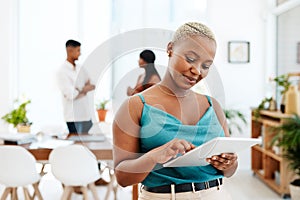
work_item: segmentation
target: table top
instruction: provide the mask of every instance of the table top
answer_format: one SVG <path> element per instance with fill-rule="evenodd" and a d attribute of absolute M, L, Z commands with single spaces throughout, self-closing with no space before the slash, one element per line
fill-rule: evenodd
<path fill-rule="evenodd" d="M 112 152 L 113 148 L 112 142 L 110 140 L 106 139 L 107 140 L 97 142 L 93 141 L 94 142 L 75 142 L 75 144 L 80 144 L 85 146 L 93 152 L 98 160 L 112 160 L 113 158 Z M 31 148 L 31 144 L 23 144 L 19 146 L 22 146 L 28 150 L 36 159 L 37 160 L 48 160 L 49 155 L 52 150 L 53 149 L 43 148 Z M 67 138 L 73 135 L 75 134 L 69 134 Z"/>

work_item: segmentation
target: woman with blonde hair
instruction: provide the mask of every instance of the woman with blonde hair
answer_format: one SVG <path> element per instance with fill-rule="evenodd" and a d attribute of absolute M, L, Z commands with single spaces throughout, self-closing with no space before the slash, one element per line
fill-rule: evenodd
<path fill-rule="evenodd" d="M 167 52 L 169 59 L 167 71 L 161 82 L 145 91 L 128 98 L 119 109 L 115 117 L 113 126 L 114 156 L 115 174 L 120 185 L 125 186 L 142 183 L 141 191 L 139 195 L 139 200 L 170 199 L 232 199 L 223 187 L 223 178 L 232 176 L 238 167 L 237 155 L 233 153 L 223 153 L 206 159 L 208 165 L 204 166 L 168 167 L 161 166 L 179 154 L 183 154 L 204 143 L 216 137 L 230 137 L 223 110 L 217 101 L 212 97 L 193 92 L 191 88 L 206 77 L 212 67 L 216 51 L 216 41 L 213 33 L 206 25 L 196 22 L 190 22 L 184 24 L 177 29 L 172 40 L 167 46 Z"/>

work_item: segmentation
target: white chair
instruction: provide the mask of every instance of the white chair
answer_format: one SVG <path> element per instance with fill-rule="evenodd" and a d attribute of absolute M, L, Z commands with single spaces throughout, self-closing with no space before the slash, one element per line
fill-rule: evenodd
<path fill-rule="evenodd" d="M 99 200 L 94 182 L 100 178 L 100 174 L 96 157 L 94 155 L 89 149 L 82 145 L 73 144 L 75 145 L 68 145 L 70 146 L 59 147 L 53 150 L 52 151 L 49 156 L 49 161 L 51 165 L 51 169 L 54 176 L 60 181 L 64 184 L 64 190 L 61 200 L 70 199 L 75 186 L 81 186 L 81 190 L 83 194 L 83 198 L 86 200 L 88 199 L 87 191 L 88 187 L 90 189 L 95 200 Z"/>
<path fill-rule="evenodd" d="M 42 197 L 38 187 L 39 181 L 41 177 L 37 171 L 36 166 L 36 161 L 32 154 L 31 154 L 24 148 L 19 146 L 11 145 L 4 145 L 0 147 L 0 158 L 1 162 L 0 167 L 0 184 L 2 184 L 6 187 L 0 200 L 4 200 L 9 196 L 7 195 L 11 194 L 11 200 L 18 200 L 17 191 L 17 187 L 23 187 L 24 193 L 24 200 L 33 200 L 37 196 L 39 200 L 43 200 L 43 197 Z M 34 194 L 31 196 L 29 192 L 27 186 L 32 185 L 34 189 Z"/>

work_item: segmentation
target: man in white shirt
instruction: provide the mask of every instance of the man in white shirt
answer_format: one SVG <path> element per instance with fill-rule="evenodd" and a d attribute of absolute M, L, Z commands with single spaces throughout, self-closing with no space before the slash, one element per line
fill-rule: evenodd
<path fill-rule="evenodd" d="M 80 48 L 81 44 L 74 40 L 68 40 L 66 43 L 67 59 L 62 65 L 58 72 L 58 85 L 62 93 L 63 99 L 63 103 L 64 117 L 68 127 L 70 133 L 87 133 L 92 126 L 91 116 L 89 106 L 89 102 L 88 98 L 87 93 L 95 89 L 95 85 L 91 84 L 90 79 L 87 73 L 83 67 L 81 69 L 78 65 L 74 64 L 80 55 Z"/>

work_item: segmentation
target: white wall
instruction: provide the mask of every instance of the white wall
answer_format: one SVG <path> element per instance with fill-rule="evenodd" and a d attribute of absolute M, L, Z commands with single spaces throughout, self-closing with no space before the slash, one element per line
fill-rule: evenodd
<path fill-rule="evenodd" d="M 297 63 L 297 45 L 300 41 L 300 36 L 299 38 L 300 30 L 300 19 L 299 15 L 300 11 L 300 6 L 297 7 L 286 12 L 280 15 L 278 19 L 278 73 L 279 75 L 288 73 L 293 72 L 299 72 L 300 70 L 300 63 Z"/>
<path fill-rule="evenodd" d="M 0 115 L 1 117 L 8 112 L 11 107 L 12 96 L 13 90 L 12 92 L 12 88 L 13 80 L 12 82 L 13 65 L 13 61 L 12 54 L 14 49 L 14 42 L 13 44 L 15 34 L 14 33 L 14 12 L 13 8 L 15 1 L 14 0 L 10 1 L 0 1 L 0 24 L 1 28 L 0 35 L 0 72 L 1 70 L 0 77 L 0 97 L 1 101 L 0 108 Z M 0 120 L 0 131 L 4 131 L 7 130 L 7 124 L 4 124 L 3 120 Z"/>
<path fill-rule="evenodd" d="M 219 71 L 222 77 L 225 89 L 226 99 L 226 106 L 231 107 L 238 107 L 247 110 L 252 105 L 254 106 L 258 104 L 264 94 L 264 88 L 261 86 L 264 85 L 264 41 L 264 26 L 263 13 L 265 9 L 261 0 L 242 0 L 244 1 L 229 0 L 225 1 L 211 0 L 208 3 L 208 22 L 213 29 L 216 35 L 218 46 L 215 64 Z M 250 63 L 238 64 L 228 63 L 227 58 L 227 42 L 233 40 L 250 41 Z"/>
<path fill-rule="evenodd" d="M 238 109 L 247 115 L 248 123 L 248 127 L 245 128 L 243 135 L 236 135 L 239 137 L 250 137 L 250 107 L 258 105 L 265 94 L 265 90 L 264 86 L 266 83 L 265 72 L 266 68 L 265 63 L 265 51 L 264 47 L 265 43 L 265 20 L 264 15 L 267 10 L 267 6 L 262 0 L 243 0 L 239 1 L 235 0 L 228 0 L 224 1 L 216 0 L 208 0 L 208 10 L 207 15 L 208 23 L 212 28 L 216 36 L 218 46 L 215 61 L 215 65 L 217 68 L 223 81 L 225 93 L 225 107 Z M 227 46 L 228 42 L 233 40 L 250 41 L 250 63 L 238 64 L 228 63 L 227 58 L 228 53 Z M 250 168 L 250 150 L 240 155 L 240 168 Z"/>

